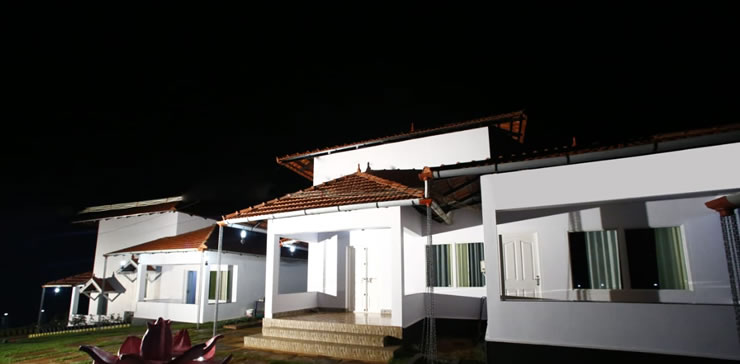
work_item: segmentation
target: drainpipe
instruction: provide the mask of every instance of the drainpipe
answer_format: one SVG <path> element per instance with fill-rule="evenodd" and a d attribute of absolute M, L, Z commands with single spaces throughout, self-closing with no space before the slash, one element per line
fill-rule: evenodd
<path fill-rule="evenodd" d="M 740 205 L 740 193 L 735 193 L 704 203 L 707 207 L 719 212 L 722 229 L 730 285 L 735 316 L 736 330 L 740 340 L 740 234 L 737 220 L 735 215 L 735 211 Z"/>
<path fill-rule="evenodd" d="M 41 297 L 39 310 L 37 326 L 37 332 L 40 332 L 43 309 L 45 294 L 46 287 L 42 285 L 41 290 Z"/>
<path fill-rule="evenodd" d="M 221 286 L 222 273 L 221 266 L 222 249 L 223 237 L 223 226 L 219 225 L 218 250 L 217 280 L 216 285 L 215 306 L 213 328 L 213 336 L 216 336 L 216 332 L 218 319 L 219 305 Z"/>
<path fill-rule="evenodd" d="M 425 259 L 426 263 L 426 275 L 427 279 L 424 299 L 425 303 L 425 319 L 422 330 L 422 341 L 421 345 L 423 354 L 426 356 L 426 360 L 430 362 L 435 362 L 437 353 L 436 328 L 435 312 L 434 287 L 436 277 L 435 268 L 435 257 L 433 253 L 433 244 L 431 226 L 432 228 L 432 213 L 433 201 L 429 196 L 429 175 L 423 174 L 419 176 L 424 182 L 424 198 L 422 202 L 426 207 L 426 228 L 427 238 L 426 255 Z"/>

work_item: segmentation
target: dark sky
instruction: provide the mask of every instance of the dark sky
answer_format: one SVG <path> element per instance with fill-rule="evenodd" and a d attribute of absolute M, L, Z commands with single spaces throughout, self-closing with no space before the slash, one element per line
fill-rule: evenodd
<path fill-rule="evenodd" d="M 738 22 L 729 9 L 639 9 L 547 8 L 536 12 L 492 10 L 463 13 L 424 9 L 361 18 L 356 11 L 327 20 L 305 15 L 299 17 L 267 16 L 254 12 L 242 18 L 156 17 L 147 20 L 41 16 L 9 17 L 3 37 L 2 119 L 0 207 L 3 251 L 2 280 L 16 299 L 0 301 L 0 310 L 27 320 L 37 308 L 40 282 L 90 269 L 95 245 L 95 227 L 68 224 L 74 213 L 85 206 L 188 194 L 216 214 L 233 211 L 307 186 L 309 182 L 274 163 L 276 156 L 407 131 L 412 121 L 417 129 L 522 109 L 529 115 L 528 142 L 534 146 L 566 144 L 574 135 L 582 143 L 739 121 Z"/>

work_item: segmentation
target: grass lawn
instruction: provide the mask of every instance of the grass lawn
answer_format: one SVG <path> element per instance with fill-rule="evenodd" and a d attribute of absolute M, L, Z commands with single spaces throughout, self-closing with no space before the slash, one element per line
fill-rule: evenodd
<path fill-rule="evenodd" d="M 93 359 L 78 350 L 80 345 L 94 345 L 115 354 L 126 337 L 132 335 L 142 337 L 146 329 L 145 325 L 106 330 L 95 332 L 74 333 L 55 335 L 31 339 L 25 338 L 12 339 L 7 343 L 0 343 L 0 363 L 91 363 Z M 290 364 L 348 364 L 357 362 L 320 357 L 299 356 L 293 354 L 251 350 L 243 348 L 243 336 L 261 333 L 261 326 L 257 326 L 235 330 L 223 329 L 219 331 L 226 336 L 217 345 L 217 357 L 222 358 L 233 353 L 233 363 Z M 442 333 L 439 337 L 439 358 L 444 362 L 454 363 L 459 362 L 468 363 L 475 362 L 480 363 L 485 361 L 483 345 L 466 339 Z M 211 337 L 213 326 L 203 325 L 198 331 L 193 324 L 174 324 L 172 328 L 173 334 L 179 329 L 187 328 L 193 343 L 203 343 Z M 401 364 L 413 361 L 414 352 L 406 352 L 402 349 L 391 363 Z"/>
<path fill-rule="evenodd" d="M 131 335 L 142 337 L 146 329 L 145 325 L 125 328 L 105 330 L 95 332 L 75 333 L 55 335 L 31 339 L 25 338 L 7 339 L 11 342 L 0 343 L 0 363 L 83 363 L 88 364 L 93 361 L 88 355 L 78 350 L 80 345 L 95 345 L 111 353 L 116 353 L 124 339 Z M 326 364 L 339 363 L 341 361 L 318 357 L 303 357 L 285 353 L 277 353 L 243 349 L 243 336 L 261 333 L 261 325 L 237 330 L 220 330 L 225 336 L 217 345 L 217 358 L 223 358 L 231 353 L 234 357 L 231 363 L 297 364 Z M 174 324 L 172 328 L 173 334 L 179 329 L 187 328 L 193 343 L 203 343 L 211 337 L 212 331 L 212 326 L 202 325 L 200 330 L 195 329 L 195 325 L 189 324 Z"/>

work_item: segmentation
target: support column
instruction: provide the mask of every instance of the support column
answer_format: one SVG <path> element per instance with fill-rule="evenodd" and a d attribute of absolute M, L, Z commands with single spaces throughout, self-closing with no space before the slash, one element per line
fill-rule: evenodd
<path fill-rule="evenodd" d="M 70 304 L 69 315 L 68 322 L 71 322 L 76 314 L 77 310 L 78 310 L 79 300 L 79 287 L 77 286 L 72 286 L 72 290 Z"/>
<path fill-rule="evenodd" d="M 146 295 L 146 291 L 148 283 L 147 264 L 144 258 L 140 254 L 137 269 L 137 290 L 136 301 L 138 302 L 143 301 Z"/>
<path fill-rule="evenodd" d="M 222 251 L 223 239 L 223 226 L 219 224 L 218 249 L 218 254 L 217 261 L 218 259 L 217 270 L 217 278 L 215 294 L 215 304 L 213 326 L 213 336 L 216 336 L 219 308 L 219 304 L 220 298 L 222 274 L 223 270 L 221 266 Z"/>
<path fill-rule="evenodd" d="M 393 326 L 403 327 L 403 309 L 404 287 L 404 250 L 403 229 L 401 207 L 394 207 L 395 211 L 394 218 L 391 229 L 391 245 L 388 254 L 391 260 L 391 295 L 392 299 L 391 306 L 392 311 L 391 322 Z"/>
<path fill-rule="evenodd" d="M 37 326 L 37 330 L 40 331 L 41 321 L 42 317 L 43 309 L 45 294 L 46 287 L 43 287 L 42 285 L 41 291 L 41 295 L 39 311 L 38 318 Z"/>
<path fill-rule="evenodd" d="M 280 253 L 279 238 L 272 233 L 270 228 L 271 224 L 269 224 L 266 244 L 266 266 L 265 297 L 264 318 L 272 318 L 276 307 L 276 302 L 278 295 Z"/>

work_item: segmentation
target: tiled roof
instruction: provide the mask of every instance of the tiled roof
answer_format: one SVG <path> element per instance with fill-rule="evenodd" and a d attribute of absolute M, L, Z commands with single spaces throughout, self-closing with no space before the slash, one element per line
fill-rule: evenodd
<path fill-rule="evenodd" d="M 215 224 L 209 227 L 182 234 L 158 239 L 134 246 L 105 254 L 110 255 L 121 253 L 128 253 L 154 251 L 197 249 L 201 251 L 208 248 L 206 242 L 215 229 Z"/>
<path fill-rule="evenodd" d="M 386 179 L 358 171 L 353 174 L 338 178 L 252 207 L 227 215 L 225 219 L 264 215 L 308 209 L 366 203 L 423 198 L 423 189 L 411 187 Z"/>
<path fill-rule="evenodd" d="M 276 158 L 277 162 L 296 173 L 310 180 L 313 180 L 313 160 L 312 156 L 331 151 L 338 151 L 385 143 L 394 142 L 433 135 L 485 126 L 493 126 L 507 133 L 515 141 L 523 144 L 528 116 L 522 111 L 497 115 L 461 122 L 448 124 L 439 127 L 409 131 L 388 136 L 350 143 L 298 153 L 291 154 Z"/>
<path fill-rule="evenodd" d="M 75 275 L 59 279 L 45 283 L 42 287 L 66 286 L 75 286 L 83 284 L 89 280 L 94 274 L 90 271 L 91 272 L 82 273 Z"/>
<path fill-rule="evenodd" d="M 712 145 L 740 141 L 740 124 L 731 124 L 721 126 L 658 134 L 652 136 L 628 140 L 614 144 L 597 144 L 585 146 L 560 146 L 545 148 L 514 154 L 501 154 L 485 160 L 431 167 L 432 171 L 441 171 L 451 169 L 486 166 L 497 164 L 529 161 L 559 157 L 566 157 L 571 158 L 591 153 L 608 152 L 636 147 L 647 152 L 663 151 L 658 147 L 659 143 L 676 142 L 691 140 L 695 141 L 692 145 L 671 147 L 664 151 Z M 607 156 L 596 159 L 608 159 Z"/>

